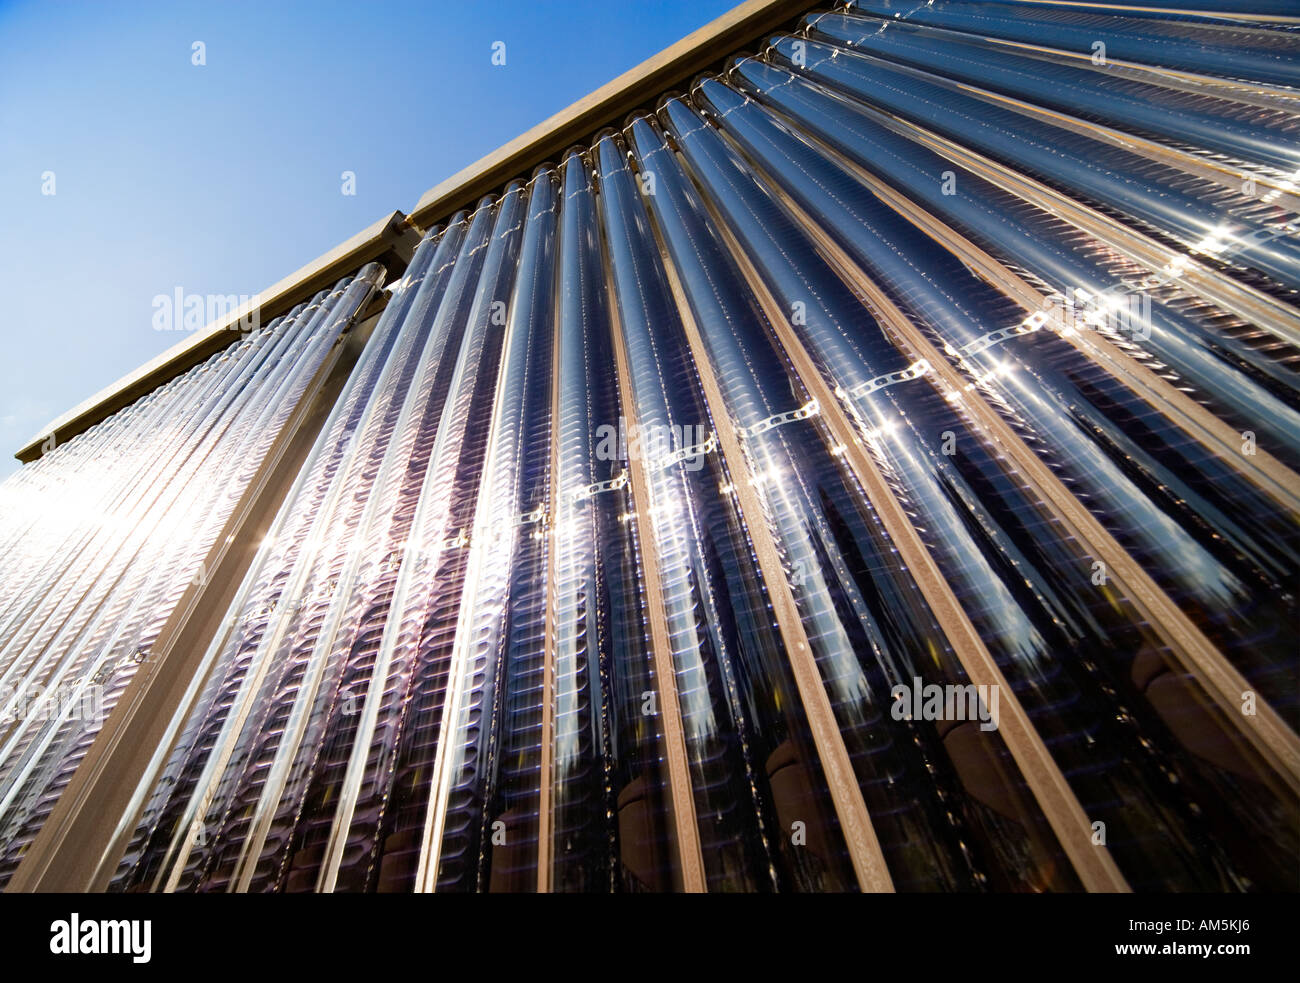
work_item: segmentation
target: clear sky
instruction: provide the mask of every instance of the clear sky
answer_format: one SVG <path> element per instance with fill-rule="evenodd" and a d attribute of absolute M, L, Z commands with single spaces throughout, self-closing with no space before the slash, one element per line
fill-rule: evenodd
<path fill-rule="evenodd" d="M 394 209 L 410 211 L 425 190 L 734 6 L 738 0 L 449 0 L 350 2 L 287 0 L 90 0 L 0 0 L 0 479 L 19 467 L 11 455 L 46 423 L 183 338 L 181 333 L 153 329 L 153 299 L 165 293 L 254 295 Z M 491 63 L 496 41 L 505 42 L 505 65 Z M 355 174 L 355 195 L 343 194 L 344 171 Z"/>

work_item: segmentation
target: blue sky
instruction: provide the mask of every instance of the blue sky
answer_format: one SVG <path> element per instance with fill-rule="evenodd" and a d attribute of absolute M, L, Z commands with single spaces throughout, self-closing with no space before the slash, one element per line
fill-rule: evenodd
<path fill-rule="evenodd" d="M 178 332 L 153 330 L 153 297 L 181 288 L 188 294 L 255 294 L 394 209 L 410 211 L 425 190 L 732 7 L 737 0 L 647 2 L 598 0 L 389 0 L 378 2 L 68 2 L 0 2 L 0 431 L 0 479 L 18 468 L 12 452 L 51 420 L 183 338 Z M 492 65 L 492 45 L 505 41 L 505 66 Z M 342 194 L 344 171 L 355 173 L 355 195 Z M 195 41 L 202 42 L 205 65 L 193 65 Z"/>

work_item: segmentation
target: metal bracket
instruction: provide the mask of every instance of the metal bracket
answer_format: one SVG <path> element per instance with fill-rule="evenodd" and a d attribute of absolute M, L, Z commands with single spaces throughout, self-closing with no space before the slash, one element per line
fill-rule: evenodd
<path fill-rule="evenodd" d="M 841 389 L 837 389 L 837 393 L 843 400 L 846 396 L 856 398 L 875 392 L 901 382 L 908 381 L 922 377 L 930 371 L 931 367 L 928 361 L 920 359 L 907 369 L 897 371 L 885 374 L 854 386 L 846 392 Z"/>
<path fill-rule="evenodd" d="M 582 501 L 601 493 L 620 489 L 626 486 L 628 482 L 628 473 L 625 468 L 614 478 L 577 489 L 572 493 L 575 501 Z"/>
<path fill-rule="evenodd" d="M 1019 324 L 995 330 L 957 349 L 945 345 L 945 351 L 965 362 L 969 357 L 982 352 L 1010 338 L 1036 332 L 1047 320 L 1047 315 L 1042 312 L 1035 312 Z"/>
<path fill-rule="evenodd" d="M 690 459 L 711 453 L 718 448 L 716 434 L 710 433 L 708 437 L 704 442 L 677 450 L 649 463 L 648 468 L 651 472 L 658 472 Z"/>
<path fill-rule="evenodd" d="M 741 427 L 737 428 L 739 434 L 746 438 L 751 438 L 788 423 L 806 419 L 816 415 L 819 411 L 819 406 L 817 400 L 813 399 L 798 409 L 774 415 L 748 427 Z"/>
<path fill-rule="evenodd" d="M 547 517 L 546 509 L 544 504 L 539 504 L 535 509 L 519 516 L 515 521 L 515 526 L 521 526 L 539 523 L 545 524 Z"/>

